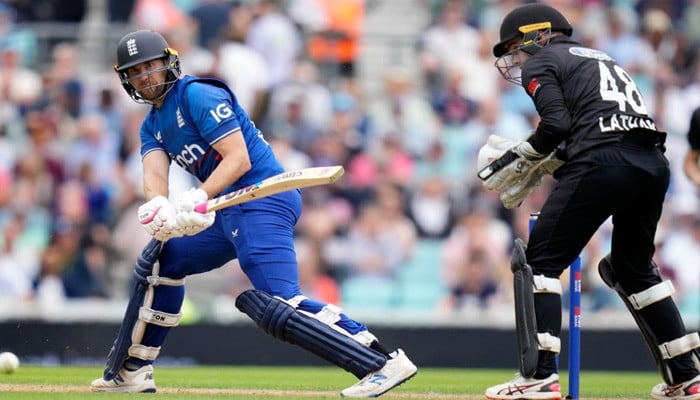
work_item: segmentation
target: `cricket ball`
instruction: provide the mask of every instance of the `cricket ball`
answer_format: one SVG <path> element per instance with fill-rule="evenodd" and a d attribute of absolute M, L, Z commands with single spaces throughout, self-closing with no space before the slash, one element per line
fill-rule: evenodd
<path fill-rule="evenodd" d="M 15 372 L 19 367 L 20 363 L 18 357 L 14 353 L 10 352 L 2 352 L 0 355 L 0 371 L 4 373 L 9 374 Z"/>

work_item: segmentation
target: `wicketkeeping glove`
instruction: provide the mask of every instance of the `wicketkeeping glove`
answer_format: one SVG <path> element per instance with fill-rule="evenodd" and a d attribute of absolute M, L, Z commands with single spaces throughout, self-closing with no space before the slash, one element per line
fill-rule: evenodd
<path fill-rule="evenodd" d="M 542 159 L 527 177 L 515 183 L 504 190 L 499 197 L 505 208 L 510 209 L 516 208 L 520 206 L 525 198 L 530 195 L 535 188 L 541 184 L 545 175 L 551 174 L 560 166 L 565 162 L 555 157 L 555 152 Z"/>
<path fill-rule="evenodd" d="M 157 196 L 145 203 L 138 208 L 138 215 L 139 221 L 148 234 L 160 241 L 166 241 L 175 237 L 179 237 L 183 235 L 178 226 L 177 217 L 177 212 L 173 204 L 165 196 Z"/>
<path fill-rule="evenodd" d="M 547 155 L 536 152 L 528 142 L 515 141 L 495 135 L 491 135 L 484 146 L 480 149 L 478 158 L 479 178 L 483 180 L 485 188 L 492 190 L 501 191 L 500 199 L 506 208 L 510 209 L 518 207 L 522 202 L 535 188 L 541 184 L 544 175 L 553 173 L 563 162 L 555 157 L 553 152 Z"/>
<path fill-rule="evenodd" d="M 495 160 L 486 167 L 479 171 L 479 176 L 484 182 L 485 187 L 490 190 L 502 191 L 517 182 L 527 177 L 529 174 L 546 155 L 536 152 L 528 142 L 521 142 L 508 150 L 500 157 Z"/>
<path fill-rule="evenodd" d="M 206 192 L 199 188 L 193 188 L 181 194 L 178 204 L 177 213 L 177 222 L 179 228 L 184 234 L 189 236 L 194 235 L 206 229 L 214 223 L 215 219 L 215 212 L 201 213 L 194 210 L 195 206 L 208 200 L 208 196 Z"/>

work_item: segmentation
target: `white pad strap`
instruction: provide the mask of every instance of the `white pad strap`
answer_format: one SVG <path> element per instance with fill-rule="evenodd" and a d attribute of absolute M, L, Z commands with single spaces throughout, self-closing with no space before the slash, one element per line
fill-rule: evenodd
<path fill-rule="evenodd" d="M 297 295 L 290 299 L 284 299 L 278 296 L 274 296 L 278 299 L 290 305 L 296 309 L 298 308 L 301 302 L 307 299 L 309 299 L 305 296 L 301 295 Z"/>
<path fill-rule="evenodd" d="M 182 313 L 175 314 L 158 311 L 148 307 L 143 306 L 139 310 L 139 319 L 144 322 L 164 327 L 172 327 L 177 326 L 182 316 Z"/>
<path fill-rule="evenodd" d="M 336 324 L 341 318 L 342 309 L 336 305 L 330 304 L 326 304 L 319 312 L 315 314 L 302 310 L 298 309 L 300 303 L 308 298 L 302 295 L 298 295 L 289 299 L 284 299 L 278 296 L 274 297 L 292 306 L 300 313 L 316 319 L 340 333 L 357 341 L 365 346 L 369 347 L 377 338 L 368 331 L 361 331 L 354 335 L 351 334 Z"/>
<path fill-rule="evenodd" d="M 175 279 L 159 276 L 160 263 L 156 263 L 153 268 L 151 276 L 147 277 L 147 281 L 149 285 L 144 296 L 143 303 L 139 310 L 138 320 L 134 326 L 131 335 L 131 340 L 132 344 L 128 350 L 129 356 L 138 358 L 144 360 L 155 360 L 160 352 L 160 347 L 149 347 L 141 344 L 147 324 L 152 324 L 164 327 L 172 327 L 177 326 L 182 316 L 182 313 L 174 314 L 151 309 L 153 301 L 154 293 L 154 287 L 159 285 L 170 286 L 183 286 L 185 283 L 185 278 L 179 279 Z"/>
<path fill-rule="evenodd" d="M 328 325 L 333 325 L 341 319 L 340 313 L 341 315 L 342 309 L 337 306 L 331 304 L 327 304 L 316 314 L 316 318 L 322 322 Z"/>
<path fill-rule="evenodd" d="M 364 331 L 358 332 L 357 334 L 353 335 L 351 335 L 351 337 L 363 345 L 367 347 L 368 347 L 374 342 L 378 340 L 375 335 L 366 330 Z"/>
<path fill-rule="evenodd" d="M 150 347 L 139 344 L 132 344 L 128 350 L 128 354 L 129 356 L 144 360 L 154 360 L 158 357 L 161 347 Z"/>
<path fill-rule="evenodd" d="M 671 296 L 675 291 L 674 287 L 671 281 L 667 280 L 650 287 L 641 292 L 628 296 L 629 301 L 635 310 L 639 310 L 661 300 Z"/>
<path fill-rule="evenodd" d="M 179 279 L 174 279 L 165 277 L 161 277 L 156 275 L 152 275 L 147 278 L 148 283 L 152 286 L 157 286 L 161 285 L 168 286 L 181 286 L 185 284 L 185 278 Z"/>
<path fill-rule="evenodd" d="M 700 348 L 700 335 L 696 332 L 664 343 L 658 346 L 664 359 L 670 359 L 689 352 L 697 348 Z"/>
<path fill-rule="evenodd" d="M 533 289 L 534 293 L 543 293 L 562 294 L 562 288 L 560 280 L 555 278 L 549 278 L 543 275 L 534 275 L 533 278 Z"/>
<path fill-rule="evenodd" d="M 561 349 L 561 343 L 560 338 L 554 336 L 549 333 L 537 333 L 537 339 L 539 344 L 538 349 L 543 351 L 547 351 L 559 354 Z"/>

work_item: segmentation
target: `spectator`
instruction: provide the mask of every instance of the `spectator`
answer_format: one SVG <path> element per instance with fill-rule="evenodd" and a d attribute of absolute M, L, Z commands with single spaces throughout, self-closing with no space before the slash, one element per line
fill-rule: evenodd
<path fill-rule="evenodd" d="M 188 15 L 171 0 L 136 0 L 132 13 L 132 21 L 140 28 L 154 30 L 160 32 L 168 32 L 187 22 Z"/>
<path fill-rule="evenodd" d="M 280 6 L 280 0 L 259 0 L 249 5 L 253 11 L 254 19 L 246 35 L 245 44 L 259 52 L 267 63 L 270 73 L 270 84 L 273 88 L 292 79 L 295 64 L 301 54 L 302 45 L 299 31 L 288 16 L 284 13 Z"/>
<path fill-rule="evenodd" d="M 0 297 L 3 301 L 14 300 L 29 301 L 32 297 L 32 281 L 39 268 L 39 254 L 35 248 L 27 245 L 27 237 L 31 234 L 27 222 L 27 217 L 19 212 L 13 212 L 0 226 L 2 230 L 2 237 L 0 237 Z"/>
<path fill-rule="evenodd" d="M 462 84 L 465 79 L 464 74 L 458 69 L 451 69 L 445 73 L 445 78 L 441 86 L 437 91 L 432 101 L 433 107 L 437 113 L 443 125 L 449 127 L 460 127 L 466 124 L 475 114 L 475 103 L 464 95 L 462 89 Z"/>
<path fill-rule="evenodd" d="M 215 56 L 212 51 L 198 44 L 196 34 L 196 28 L 191 19 L 187 19 L 186 21 L 164 33 L 164 35 L 167 39 L 172 47 L 178 49 L 182 68 L 192 72 L 192 74 L 202 76 L 217 76 L 215 69 Z"/>
<path fill-rule="evenodd" d="M 454 205 L 449 192 L 447 182 L 439 176 L 429 176 L 422 181 L 411 193 L 408 203 L 408 213 L 416 227 L 419 235 L 422 238 L 445 239 L 452 228 L 455 217 L 455 212 Z"/>
<path fill-rule="evenodd" d="M 246 34 L 253 18 L 250 8 L 243 6 L 239 6 L 232 9 L 229 14 L 230 21 L 227 34 L 223 35 L 219 44 L 214 50 L 216 57 L 215 75 L 227 83 L 234 91 L 241 105 L 246 108 L 251 118 L 257 121 L 262 119 L 266 111 L 270 93 L 271 80 L 270 69 L 266 60 L 259 51 L 245 44 Z"/>
<path fill-rule="evenodd" d="M 332 103 L 332 92 L 330 88 L 320 82 L 318 68 L 311 62 L 307 60 L 298 60 L 295 65 L 292 79 L 272 89 L 270 93 L 269 106 L 265 124 L 270 127 L 278 123 L 288 110 L 288 103 L 302 99 L 300 112 L 302 120 L 309 124 L 308 128 L 314 132 L 320 132 L 331 123 Z M 295 137 L 295 145 L 299 150 L 308 152 L 311 144 L 310 139 L 315 137 L 315 133 L 310 136 Z"/>
<path fill-rule="evenodd" d="M 93 186 L 101 187 L 110 192 L 115 186 L 114 178 L 118 156 L 118 146 L 116 133 L 110 132 L 106 120 L 102 114 L 92 112 L 84 115 L 78 119 L 77 124 L 78 135 L 67 146 L 66 153 L 71 155 L 63 161 L 66 178 L 81 178 L 87 167 L 90 171 L 91 181 L 82 181 Z"/>
<path fill-rule="evenodd" d="M 65 291 L 67 298 L 104 298 L 108 297 L 108 292 L 107 277 L 109 261 L 108 252 L 104 246 L 98 243 L 91 242 L 81 246 L 80 257 L 64 272 L 63 281 Z"/>
<path fill-rule="evenodd" d="M 406 207 L 406 198 L 405 193 L 406 187 L 392 183 L 391 181 L 381 181 L 375 186 L 374 193 L 374 198 L 378 206 L 387 230 L 393 238 L 396 245 L 400 247 L 399 259 L 399 263 L 403 264 L 412 257 L 418 238 L 417 229 L 407 214 Z"/>
<path fill-rule="evenodd" d="M 364 0 L 347 0 L 343 1 L 329 0 L 310 0 L 311 6 L 320 11 L 321 16 L 319 25 L 313 27 L 307 26 L 308 39 L 307 44 L 308 55 L 320 68 L 327 84 L 332 85 L 339 79 L 353 79 L 356 75 L 356 62 L 361 50 L 361 41 L 365 13 Z"/>
<path fill-rule="evenodd" d="M 42 252 L 41 257 L 40 271 L 34 282 L 34 292 L 35 300 L 41 309 L 47 313 L 56 312 L 62 308 L 66 298 L 65 291 L 63 285 L 62 278 L 64 267 L 63 259 L 64 255 L 59 245 L 55 243 L 56 238 L 54 237 L 51 244 Z"/>
<path fill-rule="evenodd" d="M 442 84 L 447 72 L 456 68 L 463 68 L 471 64 L 473 60 L 478 58 L 478 48 L 480 41 L 480 36 L 477 29 L 467 24 L 468 10 L 461 0 L 446 0 L 441 6 L 439 19 L 437 23 L 427 28 L 419 37 L 419 57 L 420 69 L 428 88 L 429 93 L 435 93 Z"/>
<path fill-rule="evenodd" d="M 318 142 L 322 134 L 315 124 L 309 121 L 304 111 L 307 101 L 307 94 L 300 90 L 297 97 L 289 99 L 285 104 L 287 106 L 277 115 L 273 116 L 270 122 L 269 131 L 274 138 L 283 138 L 291 143 L 294 148 L 298 150 L 312 155 L 314 147 Z"/>
<path fill-rule="evenodd" d="M 41 77 L 37 72 L 23 66 L 21 62 L 21 54 L 18 49 L 9 44 L 5 44 L 0 49 L 0 121 L 7 123 L 18 117 L 37 102 L 41 95 L 43 88 Z"/>
<path fill-rule="evenodd" d="M 368 112 L 370 124 L 370 140 L 380 142 L 387 136 L 396 135 L 400 138 L 403 149 L 417 159 L 423 159 L 431 147 L 439 138 L 440 130 L 439 121 L 435 112 L 427 99 L 420 93 L 408 71 L 402 68 L 396 67 L 385 72 L 384 79 L 384 92 L 369 105 Z"/>
<path fill-rule="evenodd" d="M 470 254 L 468 258 L 463 260 L 461 264 L 455 265 L 456 269 L 453 273 L 455 276 L 455 281 L 449 283 L 449 293 L 444 300 L 443 307 L 452 312 L 463 311 L 469 311 L 477 309 L 487 310 L 493 297 L 497 295 L 498 291 L 498 282 L 496 278 L 493 274 L 494 266 L 491 259 L 484 253 L 479 250 Z"/>
<path fill-rule="evenodd" d="M 229 22 L 228 15 L 233 7 L 232 2 L 225 0 L 197 0 L 195 7 L 188 13 L 195 25 L 196 33 L 196 43 L 198 47 L 214 52 L 223 38 Z M 176 45 L 172 47 L 178 48 Z"/>
<path fill-rule="evenodd" d="M 360 206 L 357 219 L 350 227 L 346 241 L 346 250 L 344 258 L 348 272 L 354 276 L 372 276 L 390 280 L 394 280 L 405 256 L 405 244 L 401 243 L 395 236 L 396 231 L 385 221 L 382 209 L 376 202 L 369 201 Z"/>
<path fill-rule="evenodd" d="M 338 283 L 325 272 L 321 260 L 319 244 L 306 241 L 297 240 L 296 245 L 299 262 L 299 279 L 302 290 L 310 296 L 321 301 L 330 302 L 337 305 L 341 305 L 340 289 Z"/>

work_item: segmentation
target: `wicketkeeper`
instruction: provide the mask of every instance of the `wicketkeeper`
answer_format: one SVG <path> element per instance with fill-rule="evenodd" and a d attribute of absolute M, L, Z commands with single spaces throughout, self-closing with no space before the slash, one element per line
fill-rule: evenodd
<path fill-rule="evenodd" d="M 518 207 L 522 201 L 541 181 L 543 176 L 553 172 L 556 182 L 531 232 L 527 245 L 520 239 L 516 240 L 512 260 L 514 276 L 516 327 L 518 338 L 520 373 L 512 381 L 488 388 L 485 396 L 490 399 L 561 399 L 556 357 L 560 350 L 561 315 L 561 288 L 559 277 L 581 252 L 596 230 L 611 216 L 613 225 L 611 253 L 599 262 L 599 271 L 604 281 L 619 294 L 633 316 L 665 381 L 652 389 L 651 397 L 657 399 L 700 399 L 700 338 L 697 333 L 688 333 L 672 297 L 673 289 L 670 281 L 663 281 L 653 260 L 654 238 L 670 176 L 668 161 L 664 155 L 665 133 L 657 130 L 654 120 L 650 118 L 640 92 L 628 73 L 606 54 L 571 40 L 572 27 L 563 15 L 553 8 L 542 4 L 528 4 L 514 9 L 504 17 L 500 30 L 500 41 L 493 47 L 497 68 L 505 79 L 522 86 L 534 102 L 540 121 L 535 131 L 523 142 L 512 142 L 496 137 L 491 137 L 480 153 L 480 177 L 488 189 L 500 191 L 503 204 L 509 208 Z"/>

